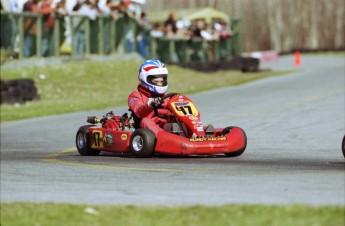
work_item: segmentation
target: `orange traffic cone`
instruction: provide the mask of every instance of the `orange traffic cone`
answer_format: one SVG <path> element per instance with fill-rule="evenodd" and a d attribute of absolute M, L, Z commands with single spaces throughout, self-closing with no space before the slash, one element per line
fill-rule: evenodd
<path fill-rule="evenodd" d="M 299 51 L 295 51 L 294 56 L 294 62 L 295 66 L 301 66 L 301 55 Z"/>

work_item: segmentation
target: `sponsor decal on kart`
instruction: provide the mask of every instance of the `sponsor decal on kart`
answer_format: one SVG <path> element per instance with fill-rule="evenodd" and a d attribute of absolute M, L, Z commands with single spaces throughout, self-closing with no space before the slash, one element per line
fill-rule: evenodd
<path fill-rule="evenodd" d="M 121 136 L 121 140 L 127 140 L 128 136 L 127 138 L 127 134 L 122 134 Z"/>
<path fill-rule="evenodd" d="M 175 106 L 185 106 L 189 104 L 189 102 L 175 102 L 175 104 L 174 102 Z"/>
<path fill-rule="evenodd" d="M 113 134 L 108 132 L 108 134 L 107 132 L 104 138 L 104 141 L 105 145 L 110 146 L 112 146 L 114 142 L 114 139 Z"/>
<path fill-rule="evenodd" d="M 203 130 L 203 126 L 200 126 L 196 127 L 199 132 L 202 132 Z"/>
<path fill-rule="evenodd" d="M 223 141 L 228 139 L 225 137 L 201 137 L 199 138 L 192 138 L 188 140 L 191 142 L 196 142 L 211 141 Z"/>

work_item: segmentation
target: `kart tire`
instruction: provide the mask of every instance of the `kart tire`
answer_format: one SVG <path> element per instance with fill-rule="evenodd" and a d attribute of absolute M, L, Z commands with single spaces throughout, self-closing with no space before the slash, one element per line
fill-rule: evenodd
<path fill-rule="evenodd" d="M 243 134 L 245 140 L 245 144 L 243 148 L 237 151 L 229 153 L 226 153 L 224 154 L 230 157 L 235 157 L 239 156 L 245 151 L 247 144 L 247 138 L 246 134 L 243 129 L 240 128 Z M 224 128 L 221 134 L 224 135 L 228 134 L 233 128 L 236 128 L 233 126 L 228 127 Z"/>
<path fill-rule="evenodd" d="M 95 156 L 100 154 L 100 151 L 98 150 L 93 149 L 90 147 L 91 145 L 90 137 L 88 129 L 89 128 L 93 126 L 89 125 L 84 125 L 86 126 L 81 126 L 78 130 L 77 134 L 76 135 L 76 146 L 78 151 L 80 155 L 85 156 Z"/>
<path fill-rule="evenodd" d="M 132 153 L 135 157 L 144 158 L 150 157 L 153 155 L 155 146 L 156 139 L 155 135 L 151 130 L 147 129 L 136 129 L 131 136 L 130 143 L 130 149 Z"/>

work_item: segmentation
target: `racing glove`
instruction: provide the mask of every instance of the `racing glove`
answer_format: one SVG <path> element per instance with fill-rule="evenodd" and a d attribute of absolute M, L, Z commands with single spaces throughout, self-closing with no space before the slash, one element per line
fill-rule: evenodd
<path fill-rule="evenodd" d="M 156 108 L 160 106 L 162 103 L 162 99 L 159 97 L 155 97 L 157 98 L 149 98 L 148 102 L 148 106 L 153 107 L 151 108 Z"/>

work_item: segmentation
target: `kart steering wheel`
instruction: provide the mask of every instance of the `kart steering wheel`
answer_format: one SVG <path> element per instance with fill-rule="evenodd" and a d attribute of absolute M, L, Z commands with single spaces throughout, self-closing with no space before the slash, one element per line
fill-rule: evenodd
<path fill-rule="evenodd" d="M 163 103 L 165 99 L 169 98 L 176 95 L 178 95 L 181 93 L 170 93 L 168 94 L 167 94 L 162 97 L 161 98 L 161 104 Z M 155 107 L 153 109 L 156 116 L 160 118 L 166 118 L 166 116 L 164 116 L 159 113 L 158 114 L 158 110 L 161 106 L 162 105 Z"/>

